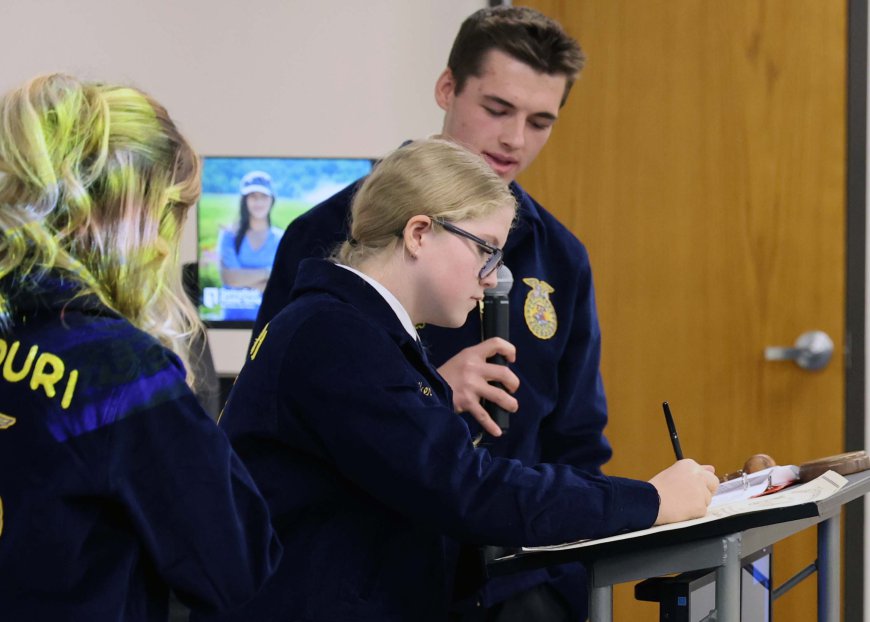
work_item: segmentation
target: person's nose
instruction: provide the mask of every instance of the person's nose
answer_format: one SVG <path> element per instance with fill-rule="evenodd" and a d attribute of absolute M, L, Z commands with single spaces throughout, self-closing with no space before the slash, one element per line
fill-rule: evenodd
<path fill-rule="evenodd" d="M 486 289 L 495 287 L 498 283 L 497 270 L 494 270 L 484 277 L 480 279 L 481 285 Z"/>
<path fill-rule="evenodd" d="M 524 145 L 525 139 L 525 120 L 519 115 L 515 115 L 505 120 L 502 126 L 501 137 L 502 144 L 511 149 L 519 149 Z"/>

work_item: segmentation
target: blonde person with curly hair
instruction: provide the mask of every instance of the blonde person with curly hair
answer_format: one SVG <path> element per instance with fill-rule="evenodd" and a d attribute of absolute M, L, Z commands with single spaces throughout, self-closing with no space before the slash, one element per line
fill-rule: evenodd
<path fill-rule="evenodd" d="M 218 611 L 249 599 L 271 573 L 281 553 L 262 497 L 220 430 L 201 409 L 189 387 L 190 374 L 185 371 L 189 338 L 200 328 L 182 288 L 178 252 L 181 225 L 199 193 L 199 160 L 161 105 L 134 88 L 79 81 L 63 74 L 40 77 L 7 94 L 0 103 L 0 578 L 0 608 L 4 620 L 166 620 L 169 589 L 194 610 Z"/>
<path fill-rule="evenodd" d="M 416 335 L 419 323 L 458 327 L 483 298 L 484 289 L 493 286 L 517 205 L 508 187 L 479 156 L 447 140 L 423 140 L 398 149 L 379 163 L 354 196 L 349 238 L 330 260 L 312 258 L 302 261 L 289 303 L 257 336 L 220 421 L 266 498 L 287 553 L 274 576 L 251 602 L 219 619 L 240 621 L 446 622 L 456 579 L 458 544 L 541 545 L 590 538 L 703 515 L 718 482 L 711 469 L 683 459 L 647 482 L 592 474 L 564 464 L 523 465 L 520 461 L 495 457 L 486 449 L 476 446 L 467 423 L 453 412 L 450 386 L 431 364 Z"/>

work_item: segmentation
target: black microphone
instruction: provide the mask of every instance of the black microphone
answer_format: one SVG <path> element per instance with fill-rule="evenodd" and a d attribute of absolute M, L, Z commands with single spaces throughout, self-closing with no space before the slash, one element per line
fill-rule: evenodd
<path fill-rule="evenodd" d="M 508 267 L 502 264 L 498 269 L 497 274 L 498 281 L 495 286 L 484 291 L 484 302 L 482 318 L 482 332 L 484 340 L 494 337 L 499 337 L 509 341 L 509 293 L 513 284 L 513 277 Z M 484 407 L 504 433 L 510 428 L 509 418 L 511 413 L 488 401 L 484 401 Z M 488 362 L 507 366 L 506 358 L 499 353 L 488 359 Z M 492 382 L 494 386 L 503 388 L 500 383 Z"/>

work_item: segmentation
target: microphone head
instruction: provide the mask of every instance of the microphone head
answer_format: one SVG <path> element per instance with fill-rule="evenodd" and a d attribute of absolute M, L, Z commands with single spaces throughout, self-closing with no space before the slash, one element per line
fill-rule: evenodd
<path fill-rule="evenodd" d="M 506 265 L 502 264 L 497 268 L 497 284 L 490 288 L 484 289 L 484 296 L 507 296 L 511 289 L 513 284 L 513 277 L 511 272 Z"/>

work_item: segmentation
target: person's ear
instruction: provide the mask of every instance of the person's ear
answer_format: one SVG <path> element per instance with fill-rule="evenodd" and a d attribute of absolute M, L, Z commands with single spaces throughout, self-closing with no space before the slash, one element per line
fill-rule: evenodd
<path fill-rule="evenodd" d="M 439 77 L 436 82 L 435 91 L 435 99 L 438 106 L 443 110 L 447 111 L 452 103 L 455 93 L 456 82 L 450 69 L 446 68 Z"/>
<path fill-rule="evenodd" d="M 409 219 L 404 229 L 403 234 L 404 245 L 406 252 L 413 257 L 416 258 L 421 249 L 425 246 L 425 242 L 426 234 L 432 231 L 432 221 L 428 216 L 420 215 L 416 215 Z"/>

